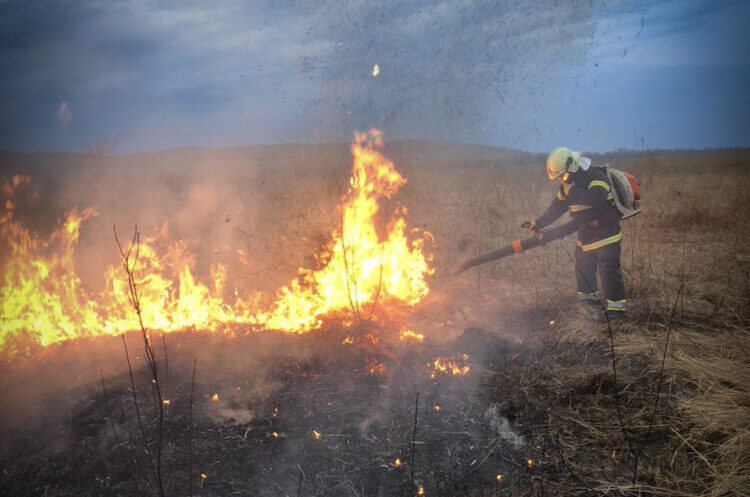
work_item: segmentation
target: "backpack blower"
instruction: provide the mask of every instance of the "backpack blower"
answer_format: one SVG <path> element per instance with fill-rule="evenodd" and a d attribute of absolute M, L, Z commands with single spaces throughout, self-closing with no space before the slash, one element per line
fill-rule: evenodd
<path fill-rule="evenodd" d="M 531 237 L 521 240 L 514 240 L 511 244 L 480 255 L 466 261 L 453 271 L 454 277 L 473 267 L 528 250 L 555 240 L 563 238 L 577 231 L 579 227 L 579 221 L 572 220 L 553 228 L 544 230 Z M 620 219 L 627 219 L 640 213 L 641 192 L 639 183 L 631 174 L 606 166 L 599 166 L 605 168 L 611 189 L 614 193 L 613 198 L 614 204 L 620 214 Z"/>

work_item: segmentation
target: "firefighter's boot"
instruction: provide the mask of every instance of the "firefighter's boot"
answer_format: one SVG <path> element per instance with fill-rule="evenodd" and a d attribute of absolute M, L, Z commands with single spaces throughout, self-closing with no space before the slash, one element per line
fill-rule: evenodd
<path fill-rule="evenodd" d="M 625 299 L 617 301 L 607 299 L 607 304 L 606 309 L 608 312 L 623 313 L 626 311 L 626 301 Z"/>
<path fill-rule="evenodd" d="M 579 302 L 584 303 L 591 305 L 599 305 L 600 302 L 595 292 L 588 293 L 577 291 L 576 294 Z"/>

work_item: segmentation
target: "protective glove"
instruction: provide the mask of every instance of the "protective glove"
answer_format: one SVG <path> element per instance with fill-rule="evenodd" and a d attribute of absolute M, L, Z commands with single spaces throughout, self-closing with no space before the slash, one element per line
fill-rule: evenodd
<path fill-rule="evenodd" d="M 566 197 L 570 196 L 569 195 L 570 190 L 573 185 L 564 181 L 561 180 L 561 190 L 562 194 Z"/>
<path fill-rule="evenodd" d="M 539 233 L 539 229 L 534 222 L 530 221 L 526 221 L 522 223 L 520 227 L 525 230 L 529 233 L 533 233 L 535 234 Z"/>

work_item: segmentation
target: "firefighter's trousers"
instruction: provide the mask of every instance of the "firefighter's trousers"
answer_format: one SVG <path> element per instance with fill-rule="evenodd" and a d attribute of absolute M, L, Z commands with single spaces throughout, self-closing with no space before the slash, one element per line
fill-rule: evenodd
<path fill-rule="evenodd" d="M 606 299 L 610 301 L 623 301 L 626 297 L 620 263 L 621 245 L 619 241 L 594 250 L 584 252 L 580 246 L 576 247 L 575 256 L 577 287 L 578 292 L 590 294 L 597 292 L 597 269 Z"/>

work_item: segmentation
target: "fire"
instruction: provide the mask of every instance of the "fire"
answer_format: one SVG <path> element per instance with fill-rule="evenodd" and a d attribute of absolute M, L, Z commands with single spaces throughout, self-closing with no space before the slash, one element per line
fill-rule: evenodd
<path fill-rule="evenodd" d="M 219 398 L 218 393 L 214 393 L 211 397 L 211 401 L 214 402 L 218 402 L 219 400 Z"/>
<path fill-rule="evenodd" d="M 399 337 L 401 341 L 418 343 L 422 343 L 424 340 L 424 335 L 410 330 L 405 330 L 400 333 Z"/>
<path fill-rule="evenodd" d="M 199 281 L 194 274 L 196 259 L 185 242 L 169 242 L 167 224 L 154 233 L 139 240 L 136 274 L 144 324 L 148 329 L 167 332 L 189 328 L 209 331 L 230 330 L 231 325 L 298 333 L 319 329 L 327 320 L 336 319 L 351 323 L 399 317 L 425 298 L 429 291 L 426 277 L 432 274 L 432 254 L 425 252 L 425 240 L 435 242 L 431 234 L 407 229 L 405 218 L 407 210 L 401 206 L 385 218 L 385 230 L 379 233 L 376 227 L 384 224 L 378 201 L 393 196 L 406 181 L 379 151 L 383 144 L 381 132 L 373 130 L 367 133 L 357 133 L 350 149 L 353 157 L 350 185 L 339 206 L 341 223 L 333 232 L 329 243 L 316 257 L 319 269 L 298 268 L 298 276 L 280 290 L 268 306 L 260 306 L 260 293 L 238 295 L 236 289 L 230 300 L 225 300 L 227 268 L 218 264 L 211 267 L 210 281 Z M 2 257 L 3 279 L 0 290 L 1 306 L 0 352 L 17 351 L 24 339 L 44 346 L 84 336 L 114 335 L 138 328 L 138 321 L 130 306 L 127 282 L 119 263 L 113 263 L 104 276 L 106 287 L 97 297 L 87 293 L 74 267 L 74 255 L 82 224 L 98 214 L 93 208 L 75 209 L 68 212 L 51 235 L 43 237 L 23 226 L 14 216 L 18 203 L 15 197 L 20 187 L 30 182 L 30 177 L 18 175 L 0 187 L 0 241 Z M 249 254 L 237 250 L 240 262 L 245 266 L 252 265 Z M 415 333 L 401 338 L 421 341 L 421 335 Z"/>
<path fill-rule="evenodd" d="M 435 357 L 432 362 L 427 365 L 430 372 L 430 377 L 434 379 L 438 374 L 459 376 L 468 374 L 470 370 L 468 363 L 469 358 L 467 354 L 462 354 L 459 359 L 440 357 Z"/>
<path fill-rule="evenodd" d="M 356 319 L 369 316 L 379 303 L 381 309 L 417 305 L 429 292 L 425 276 L 433 273 L 423 252 L 424 238 L 409 240 L 405 219 L 406 207 L 398 208 L 387 225 L 385 239 L 381 240 L 376 231 L 379 198 L 390 198 L 406 181 L 395 169 L 395 165 L 380 154 L 377 149 L 383 146 L 380 131 L 373 130 L 366 134 L 357 133 L 351 150 L 354 160 L 349 189 L 342 200 L 341 225 L 332 234 L 332 239 L 327 248 L 316 259 L 326 262 L 320 270 L 299 269 L 299 278 L 280 290 L 274 310 L 257 315 L 257 320 L 267 328 L 295 332 L 303 332 L 320 327 L 324 318 L 334 315 L 354 315 Z"/>
<path fill-rule="evenodd" d="M 383 363 L 373 359 L 374 360 L 369 360 L 367 366 L 367 370 L 369 374 L 382 374 L 386 372 L 386 365 Z"/>
<path fill-rule="evenodd" d="M 314 439 L 319 440 L 321 439 L 322 435 L 317 431 L 313 429 L 312 432 L 312 436 L 313 434 Z"/>

